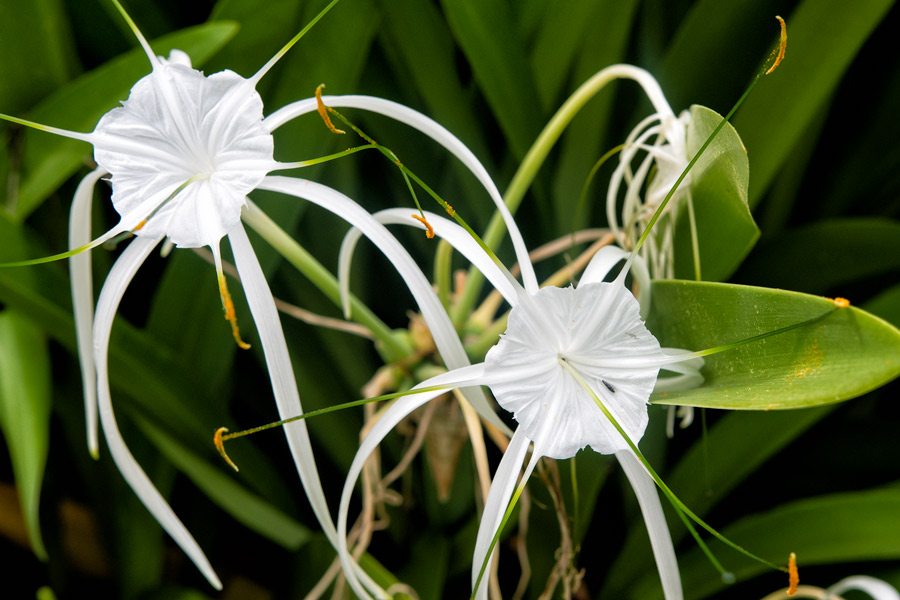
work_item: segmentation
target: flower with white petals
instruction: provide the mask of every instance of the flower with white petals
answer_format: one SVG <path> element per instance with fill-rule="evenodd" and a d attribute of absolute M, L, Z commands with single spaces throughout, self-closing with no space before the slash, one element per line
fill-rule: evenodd
<path fill-rule="evenodd" d="M 108 348 L 113 321 L 124 292 L 147 257 L 164 239 L 181 248 L 209 247 L 213 253 L 223 305 L 237 343 L 243 347 L 222 269 L 220 241 L 227 236 L 265 356 L 276 404 L 282 419 L 303 413 L 285 339 L 273 298 L 241 220 L 264 222 L 266 218 L 246 197 L 254 188 L 276 191 L 316 203 L 358 227 L 393 259 L 430 323 L 437 347 L 452 368 L 470 364 L 450 321 L 429 284 L 406 251 L 379 222 L 349 198 L 325 186 L 297 178 L 271 176 L 270 172 L 299 166 L 273 160 L 273 131 L 287 122 L 317 109 L 317 97 L 292 103 L 266 118 L 256 84 L 303 32 L 248 80 L 228 70 L 208 76 L 193 68 L 187 55 L 175 49 L 167 60 L 157 56 L 118 3 L 112 0 L 132 27 L 151 63 L 152 72 L 135 83 L 126 102 L 103 116 L 92 133 L 77 133 L 2 115 L 3 119 L 92 144 L 98 168 L 81 180 L 73 200 L 70 223 L 70 248 L 77 252 L 71 257 L 70 267 L 78 346 L 82 366 L 89 450 L 98 455 L 98 416 L 110 452 L 121 473 L 147 508 L 217 589 L 222 586 L 204 553 L 132 456 L 118 430 L 111 400 L 108 375 Z M 453 135 L 423 115 L 390 101 L 363 96 L 327 97 L 329 105 L 364 109 L 395 118 L 438 140 L 475 172 L 477 160 Z M 307 496 L 327 538 L 337 547 L 337 534 L 321 486 L 304 420 L 285 425 L 285 434 Z M 128 232 L 136 236 L 114 264 L 105 281 L 94 312 L 89 249 Z M 97 239 L 91 242 L 90 205 L 96 183 L 109 173 L 113 203 L 121 221 Z M 502 429 L 507 429 L 490 409 L 486 396 L 478 388 L 467 391 L 467 397 L 481 414 Z M 360 570 L 354 576 L 374 593 L 384 592 Z M 475 176 L 490 181 L 480 163 Z"/>
<path fill-rule="evenodd" d="M 685 351 L 662 349 L 641 321 L 639 301 L 624 286 L 625 268 L 614 282 L 602 282 L 610 269 L 628 255 L 619 248 L 608 246 L 595 256 L 576 287 L 539 289 L 524 245 L 515 249 L 523 275 L 523 285 L 511 277 L 508 271 L 487 254 L 464 229 L 446 218 L 426 212 L 425 217 L 437 237 L 442 237 L 477 267 L 512 306 L 505 335 L 488 353 L 483 363 L 455 369 L 422 382 L 415 388 L 424 390 L 398 399 L 372 427 L 350 467 L 338 512 L 339 550 L 348 581 L 359 596 L 369 597 L 354 574 L 357 567 L 349 552 L 346 537 L 350 498 L 364 463 L 384 437 L 410 412 L 451 388 L 489 387 L 500 405 L 511 412 L 519 424 L 495 474 L 480 525 L 473 559 L 472 582 L 476 598 L 487 598 L 487 585 L 478 585 L 482 564 L 490 564 L 489 549 L 509 502 L 528 449 L 533 445 L 533 452 L 525 468 L 524 482 L 541 457 L 570 458 L 587 445 L 599 453 L 616 454 L 635 490 L 647 524 L 667 600 L 682 599 L 681 584 L 671 540 L 654 482 L 631 449 L 642 437 L 648 421 L 647 402 L 654 389 L 682 389 L 703 381 L 699 371 L 703 360 Z M 425 227 L 409 218 L 408 211 L 392 209 L 374 215 L 383 222 Z M 347 262 L 359 233 L 351 232 L 345 241 L 342 279 L 346 279 Z M 514 222 L 506 214 L 505 221 L 513 239 L 522 239 Z M 661 367 L 677 375 L 658 380 Z M 605 413 L 604 408 L 628 436 L 627 441 Z M 491 185 L 486 187 L 493 197 L 496 192 Z"/>
<path fill-rule="evenodd" d="M 644 89 L 656 112 L 642 120 L 626 137 L 607 191 L 607 219 L 620 247 L 632 249 L 649 222 L 691 159 L 687 154 L 687 130 L 690 124 L 690 113 L 686 110 L 676 117 L 655 80 L 644 77 L 633 77 Z M 648 263 L 654 278 L 674 278 L 673 246 L 675 218 L 667 218 L 664 222 L 657 225 L 641 252 Z M 690 197 L 690 174 L 675 191 L 664 211 L 663 216 L 676 215 L 682 200 Z M 620 191 L 624 183 L 624 201 L 620 200 Z M 622 202 L 620 222 L 618 208 Z"/>

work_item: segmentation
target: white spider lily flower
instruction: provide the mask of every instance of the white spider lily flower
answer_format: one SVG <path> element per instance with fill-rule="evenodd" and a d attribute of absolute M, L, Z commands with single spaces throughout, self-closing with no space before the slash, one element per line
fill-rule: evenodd
<path fill-rule="evenodd" d="M 687 154 L 687 130 L 690 123 L 690 113 L 686 110 L 676 117 L 655 79 L 648 76 L 635 79 L 644 89 L 656 112 L 642 120 L 626 138 L 619 155 L 619 161 L 611 178 L 607 193 L 607 220 L 621 247 L 631 249 L 691 159 Z M 648 263 L 654 278 L 672 278 L 674 274 L 673 251 L 674 219 L 666 219 L 664 223 L 660 223 L 641 251 Z M 690 195 L 690 174 L 678 188 L 664 211 L 663 215 L 676 215 L 680 201 Z M 618 209 L 623 183 L 625 188 L 620 221 Z"/>
<path fill-rule="evenodd" d="M 663 349 L 642 322 L 638 300 L 624 287 L 624 272 L 611 284 L 601 281 L 624 251 L 614 249 L 596 256 L 577 287 L 528 290 L 511 277 L 506 269 L 494 262 L 461 227 L 437 214 L 424 213 L 434 231 L 479 268 L 512 307 L 506 332 L 488 353 L 483 363 L 452 370 L 418 384 L 424 392 L 402 397 L 384 412 L 365 438 L 349 470 L 338 511 L 339 549 L 347 580 L 360 597 L 369 597 L 355 576 L 356 566 L 347 547 L 347 522 L 352 493 L 365 461 L 385 436 L 410 412 L 449 389 L 488 386 L 501 406 L 511 412 L 519 424 L 494 477 L 479 528 L 473 560 L 472 581 L 474 589 L 493 538 L 498 529 L 530 445 L 534 449 L 523 474 L 527 480 L 540 457 L 569 458 L 589 444 L 597 452 L 617 455 L 636 493 L 647 524 L 667 600 L 681 600 L 682 592 L 674 551 L 654 482 L 632 451 L 628 443 L 605 416 L 594 396 L 608 409 L 635 445 L 641 439 L 648 421 L 647 402 L 656 385 L 660 367 L 675 371 L 679 376 L 660 380 L 672 389 L 701 381 L 702 360 L 684 351 Z M 374 215 L 381 221 L 423 227 L 409 219 L 408 211 L 393 209 Z M 342 250 L 346 260 L 358 234 L 350 233 Z M 475 588 L 475 598 L 487 598 L 487 584 Z M 532 268 L 528 259 L 518 258 L 527 270 Z"/>
<path fill-rule="evenodd" d="M 2 115 L 4 119 L 92 144 L 99 167 L 81 181 L 72 204 L 70 224 L 70 249 L 91 248 L 130 231 L 136 236 L 115 263 L 105 281 L 94 313 L 89 250 L 71 256 L 70 267 L 78 346 L 82 366 L 89 450 L 98 456 L 98 416 L 110 453 L 126 480 L 147 508 L 216 588 L 222 587 L 206 556 L 130 453 L 115 423 L 108 378 L 108 352 L 110 332 L 119 303 L 136 272 L 156 246 L 164 240 L 182 248 L 210 247 L 214 256 L 222 300 L 236 339 L 241 344 L 221 265 L 220 240 L 227 236 L 261 342 L 281 419 L 303 413 L 282 328 L 269 287 L 242 224 L 242 218 L 260 220 L 260 211 L 247 201 L 247 194 L 256 188 L 277 191 L 317 203 L 363 230 L 379 247 L 392 256 L 432 327 L 436 345 L 450 367 L 462 367 L 469 364 L 461 343 L 430 285 L 407 252 L 377 220 L 347 197 L 331 189 L 307 180 L 270 176 L 269 172 L 293 167 L 273 160 L 273 131 L 287 121 L 317 109 L 316 97 L 292 104 L 265 119 L 256 84 L 298 37 L 248 80 L 228 70 L 208 76 L 192 68 L 187 55 L 174 49 L 168 59 L 158 57 L 115 0 L 134 31 L 152 64 L 152 72 L 137 82 L 123 105 L 104 115 L 92 133 L 71 132 Z M 495 201 L 502 204 L 499 194 L 479 161 L 449 132 L 423 115 L 389 101 L 361 96 L 325 98 L 332 105 L 367 109 L 405 122 L 441 142 L 490 188 Z M 285 434 L 307 496 L 327 538 L 337 547 L 337 535 L 318 475 L 304 420 L 285 425 Z M 90 204 L 96 182 L 109 173 L 114 207 L 121 216 L 119 223 L 91 243 Z M 481 415 L 505 431 L 509 431 L 492 410 L 482 390 L 476 387 L 465 392 Z M 384 593 L 360 570 L 356 575 L 374 594 Z M 516 249 L 528 256 L 520 237 Z M 524 277 L 536 287 L 533 271 Z"/>

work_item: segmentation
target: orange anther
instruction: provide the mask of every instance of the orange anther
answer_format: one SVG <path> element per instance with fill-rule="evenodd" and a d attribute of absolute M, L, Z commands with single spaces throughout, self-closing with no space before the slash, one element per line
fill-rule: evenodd
<path fill-rule="evenodd" d="M 132 231 L 132 232 L 136 232 L 138 231 L 146 225 L 147 221 L 147 219 L 143 219 Z"/>
<path fill-rule="evenodd" d="M 833 299 L 833 301 L 836 306 L 840 308 L 846 308 L 850 306 L 850 302 L 847 298 L 838 297 Z"/>
<path fill-rule="evenodd" d="M 423 224 L 426 228 L 426 238 L 430 239 L 434 238 L 434 232 L 433 228 L 429 222 L 422 216 L 417 215 L 413 213 L 412 217 Z"/>
<path fill-rule="evenodd" d="M 227 433 L 229 431 L 227 427 L 221 427 L 214 433 L 214 444 L 216 448 L 225 461 L 236 471 L 240 471 L 236 464 L 232 461 L 225 451 L 224 446 L 223 434 Z"/>
<path fill-rule="evenodd" d="M 245 342 L 241 339 L 233 302 L 229 292 L 224 274 L 218 273 L 218 279 L 219 289 L 224 311 L 224 316 L 231 326 L 233 336 L 238 346 L 242 349 L 249 349 L 250 345 Z"/>
<path fill-rule="evenodd" d="M 339 134 L 343 134 L 346 132 L 340 129 L 339 129 L 334 126 L 328 113 L 329 108 L 324 103 L 321 96 L 321 91 L 325 86 L 324 84 L 320 84 L 316 89 L 317 109 L 319 114 L 326 126 L 332 133 Z"/>
<path fill-rule="evenodd" d="M 776 15 L 776 19 L 779 21 L 781 29 L 779 47 L 775 56 L 773 64 L 765 71 L 765 75 L 772 73 L 779 65 L 785 57 L 787 41 L 786 23 L 782 17 Z"/>
<path fill-rule="evenodd" d="M 789 596 L 793 596 L 797 591 L 799 583 L 799 574 L 796 559 L 796 553 L 790 552 L 788 567 L 789 575 L 789 586 L 786 594 Z"/>
<path fill-rule="evenodd" d="M 456 213 L 455 209 L 450 205 L 446 204 L 445 210 L 451 217 L 455 215 Z"/>

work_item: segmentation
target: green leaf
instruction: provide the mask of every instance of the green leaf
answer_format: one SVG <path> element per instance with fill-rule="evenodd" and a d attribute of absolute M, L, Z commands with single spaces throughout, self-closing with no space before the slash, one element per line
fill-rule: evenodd
<path fill-rule="evenodd" d="M 142 430 L 168 460 L 184 473 L 214 502 L 238 521 L 254 531 L 289 550 L 296 550 L 310 539 L 310 533 L 307 528 L 290 517 L 259 496 L 254 494 L 212 465 L 209 460 L 198 455 L 146 419 L 136 419 Z"/>
<path fill-rule="evenodd" d="M 831 412 L 838 405 L 828 405 L 800 411 L 780 411 L 764 412 L 748 411 L 732 412 L 723 416 L 707 435 L 695 442 L 669 475 L 665 476 L 666 483 L 691 510 L 701 516 L 705 515 L 737 486 L 795 439 Z M 647 572 L 646 565 L 653 560 L 643 520 L 639 520 L 632 528 L 611 570 L 606 586 L 605 597 L 620 597 L 638 576 Z M 689 532 L 670 514 L 670 533 L 676 545 Z"/>
<path fill-rule="evenodd" d="M 900 331 L 878 318 L 855 307 L 837 309 L 832 300 L 789 291 L 724 284 L 678 281 L 653 282 L 653 304 L 648 326 L 663 346 L 699 350 L 730 344 L 819 317 L 825 318 L 799 328 L 706 357 L 703 371 L 706 383 L 694 390 L 653 395 L 656 403 L 748 410 L 804 408 L 853 398 L 882 385 L 900 374 Z"/>
<path fill-rule="evenodd" d="M 728 279 L 759 238 L 759 231 L 750 213 L 748 202 L 749 168 L 746 150 L 734 128 L 727 123 L 700 157 L 690 173 L 691 181 L 690 189 L 695 214 L 702 280 L 719 281 Z M 678 278 L 694 279 L 695 274 L 690 223 L 686 205 L 682 205 L 679 213 L 675 237 L 675 273 Z M 708 108 L 695 105 L 691 107 L 691 122 L 687 134 L 687 152 L 690 157 L 694 156 L 712 132 L 722 122 L 722 117 Z"/>
<path fill-rule="evenodd" d="M 27 115 L 29 120 L 48 125 L 76 131 L 91 131 L 102 115 L 127 96 L 132 85 L 149 71 L 146 55 L 138 48 L 76 79 L 50 96 Z M 91 149 L 82 142 L 31 130 L 24 132 L 24 153 L 22 159 L 22 182 L 15 205 L 15 219 L 22 221 L 40 205 L 43 200 L 82 166 Z M 229 23 L 212 23 L 191 28 L 168 35 L 153 43 L 154 50 L 161 55 L 167 55 L 172 48 L 182 49 L 191 56 L 196 66 L 201 65 L 234 35 L 237 26 Z"/>
<path fill-rule="evenodd" d="M 5 2 L 0 5 L 0 57 L 5 57 L 0 62 L 0 111 L 9 114 L 24 110 L 69 79 L 76 70 L 75 55 L 64 8 L 60 0 L 34 0 L 30 2 Z"/>
<path fill-rule="evenodd" d="M 753 165 L 754 195 L 750 205 L 755 205 L 765 192 L 795 146 L 806 141 L 802 136 L 813 119 L 820 119 L 827 111 L 827 105 L 841 78 L 864 43 L 892 5 L 893 0 L 863 0 L 851 3 L 840 0 L 806 0 L 787 18 L 788 42 L 786 58 L 776 71 L 761 81 L 735 117 L 734 126 L 741 132 Z"/>
<path fill-rule="evenodd" d="M 492 109 L 515 157 L 519 159 L 523 158 L 538 133 L 543 118 L 538 109 L 537 93 L 523 40 L 519 37 L 514 25 L 510 6 L 506 0 L 485 0 L 475 3 L 465 0 L 442 0 L 442 5 L 454 35 L 470 63 L 480 87 Z"/>
<path fill-rule="evenodd" d="M 801 570 L 805 566 L 872 560 L 897 560 L 900 556 L 900 522 L 896 517 L 900 508 L 900 489 L 883 489 L 868 491 L 827 495 L 785 504 L 769 512 L 744 518 L 722 530 L 723 536 L 778 564 L 786 564 L 788 552 L 796 552 Z M 716 575 L 705 556 L 697 548 L 679 561 L 687 598 L 704 598 L 726 587 Z M 771 571 L 766 566 L 726 549 L 716 541 L 711 541 L 711 547 L 740 581 Z M 633 589 L 632 598 L 651 597 L 642 586 Z M 786 575 L 778 573 L 779 584 L 786 584 Z"/>
<path fill-rule="evenodd" d="M 865 217 L 828 220 L 819 222 L 761 241 L 758 248 L 748 257 L 738 276 L 743 281 L 794 289 L 810 293 L 824 293 L 838 289 L 836 293 L 854 281 L 891 272 L 900 272 L 900 222 L 887 219 Z"/>
<path fill-rule="evenodd" d="M 21 504 L 32 548 L 37 557 L 46 562 L 48 556 L 42 540 L 39 517 L 41 487 L 48 453 L 51 399 L 50 389 L 51 377 L 49 352 L 43 332 L 28 319 L 14 310 L 5 310 L 0 313 L 0 423 L 9 451 Z"/>

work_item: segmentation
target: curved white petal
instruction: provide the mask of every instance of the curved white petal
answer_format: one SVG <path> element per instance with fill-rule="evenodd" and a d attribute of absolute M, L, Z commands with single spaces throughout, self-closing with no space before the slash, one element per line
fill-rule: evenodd
<path fill-rule="evenodd" d="M 516 305 L 519 293 L 524 293 L 523 289 L 504 268 L 496 264 L 487 253 L 483 250 L 466 230 L 450 220 L 428 211 L 424 211 L 425 218 L 432 227 L 435 235 L 445 240 L 481 271 L 490 282 L 503 296 L 511 306 Z M 339 257 L 338 279 L 341 285 L 341 295 L 346 315 L 349 319 L 349 274 L 353 250 L 362 234 L 358 229 L 354 228 L 347 232 L 341 246 Z M 384 225 L 397 224 L 411 226 L 425 230 L 425 225 L 411 217 L 411 209 L 392 208 L 380 211 L 371 215 Z"/>
<path fill-rule="evenodd" d="M 631 450 L 619 450 L 616 455 L 636 494 L 647 528 L 662 583 L 665 600 L 683 600 L 682 586 L 673 544 L 655 483 L 646 470 Z"/>
<path fill-rule="evenodd" d="M 347 581 L 358 597 L 365 599 L 371 598 L 369 592 L 375 593 L 379 598 L 390 598 L 388 594 L 368 586 L 368 592 L 358 578 L 361 569 L 350 553 L 347 542 L 347 533 L 349 506 L 353 491 L 364 464 L 376 447 L 399 422 L 417 408 L 432 399 L 447 392 L 440 390 L 401 397 L 379 418 L 362 442 L 358 451 L 349 469 L 343 490 L 339 507 L 337 526 L 337 548 Z M 432 380 L 427 380 L 416 387 L 427 387 L 432 385 Z"/>
<path fill-rule="evenodd" d="M 97 458 L 99 453 L 96 375 L 93 359 L 92 337 L 93 317 L 93 292 L 90 249 L 71 257 L 69 261 L 70 279 L 77 344 L 82 374 L 88 448 L 92 457 Z M 70 210 L 69 233 L 69 250 L 88 244 L 91 240 L 91 208 L 94 188 L 97 182 L 106 172 L 99 168 L 84 177 L 77 187 Z"/>
<path fill-rule="evenodd" d="M 608 245 L 600 249 L 592 258 L 579 280 L 579 285 L 602 282 L 611 270 L 620 262 L 628 259 L 631 253 L 624 250 L 618 246 Z M 638 255 L 632 263 L 631 272 L 637 283 L 639 289 L 637 298 L 640 305 L 640 313 L 643 319 L 649 313 L 651 298 L 651 284 L 649 271 L 643 258 Z"/>
<path fill-rule="evenodd" d="M 538 289 L 538 283 L 522 236 L 513 218 L 495 185 L 484 167 L 474 154 L 457 138 L 445 128 L 421 113 L 398 103 L 376 97 L 348 95 L 323 97 L 324 104 L 337 108 L 358 108 L 393 118 L 414 128 L 428 136 L 448 150 L 468 168 L 487 191 L 504 221 L 510 236 L 521 271 L 525 289 L 532 293 Z M 315 97 L 287 105 L 265 119 L 263 124 L 273 131 L 289 120 L 317 109 L 317 103 Z"/>
<path fill-rule="evenodd" d="M 900 593 L 892 586 L 886 582 L 869 576 L 858 575 L 848 577 L 835 584 L 826 590 L 826 597 L 830 598 L 834 595 L 839 595 L 847 591 L 854 590 L 858 590 L 866 593 L 875 600 L 900 600 Z"/>
<path fill-rule="evenodd" d="M 427 279 L 410 255 L 389 231 L 370 214 L 348 197 L 333 189 L 308 180 L 278 176 L 267 176 L 258 188 L 306 199 L 330 211 L 359 229 L 379 248 L 395 267 L 414 297 L 429 327 L 436 345 L 447 366 L 452 369 L 470 365 L 454 326 Z M 476 388 L 468 388 L 463 391 L 480 416 L 504 432 L 510 431 L 494 412 L 483 392 Z"/>
<path fill-rule="evenodd" d="M 493 479 L 479 526 L 473 556 L 471 582 L 476 600 L 485 600 L 487 596 L 487 576 L 483 577 L 478 589 L 474 589 L 477 578 L 486 559 L 491 542 L 499 527 L 517 482 L 518 476 L 531 441 L 522 428 L 517 428 L 503 456 Z M 490 573 L 492 556 L 483 572 Z"/>
<path fill-rule="evenodd" d="M 159 241 L 147 238 L 137 238 L 130 243 L 113 266 L 104 284 L 98 300 L 93 329 L 94 357 L 97 375 L 99 412 L 104 434 L 112 457 L 123 476 L 146 507 L 216 589 L 221 589 L 222 585 L 199 546 L 140 467 L 128 449 L 118 429 L 112 407 L 108 375 L 108 348 L 111 329 L 116 310 L 127 287 L 140 266 Z"/>

